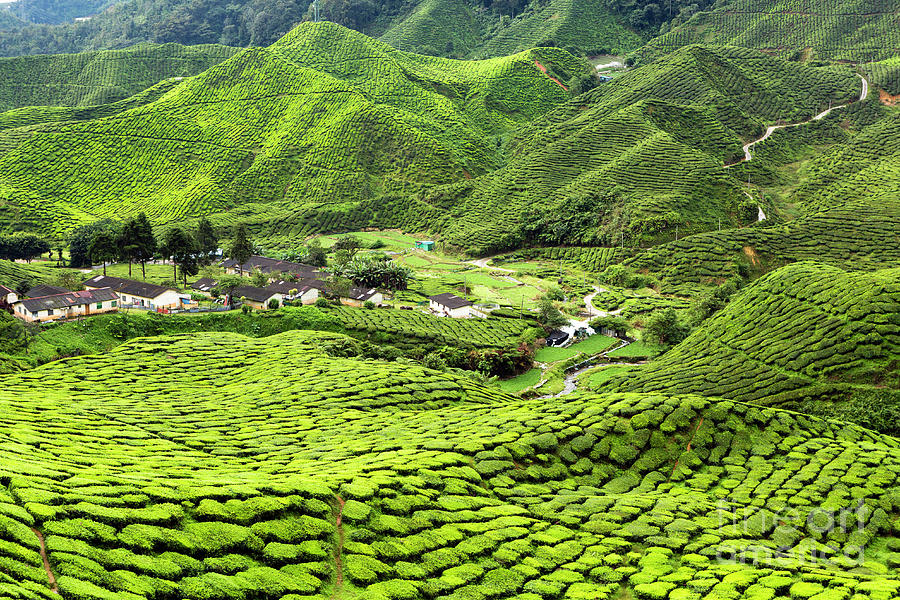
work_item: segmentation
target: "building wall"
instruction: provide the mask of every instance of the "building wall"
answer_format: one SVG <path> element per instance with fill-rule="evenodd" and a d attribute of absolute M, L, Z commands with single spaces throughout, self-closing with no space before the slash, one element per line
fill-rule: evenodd
<path fill-rule="evenodd" d="M 320 295 L 319 290 L 315 288 L 311 288 L 311 289 L 303 293 L 299 298 L 302 304 L 307 305 L 314 304 Z"/>
<path fill-rule="evenodd" d="M 51 315 L 49 310 L 39 310 L 35 316 L 20 303 L 16 304 L 13 315 L 27 322 L 40 322 L 44 323 L 54 321 L 88 316 L 113 312 L 118 311 L 118 301 L 105 301 L 101 303 L 101 308 L 97 308 L 97 303 L 93 302 L 87 305 L 81 305 L 60 309 L 53 309 Z"/>
<path fill-rule="evenodd" d="M 470 311 L 471 307 L 467 306 L 454 309 L 449 309 L 435 301 L 431 300 L 429 303 L 429 308 L 438 315 L 442 315 L 449 316 L 453 318 L 466 318 L 470 316 Z"/>

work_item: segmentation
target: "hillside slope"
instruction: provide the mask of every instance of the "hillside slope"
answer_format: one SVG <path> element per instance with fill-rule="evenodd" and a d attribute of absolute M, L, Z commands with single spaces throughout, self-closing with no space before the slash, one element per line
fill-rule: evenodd
<path fill-rule="evenodd" d="M 843 423 L 703 397 L 628 394 L 523 400 L 417 366 L 329 356 L 340 335 L 294 332 L 259 341 L 223 333 L 141 339 L 102 356 L 81 357 L 1 380 L 0 435 L 4 447 L 0 492 L 0 584 L 8 594 L 37 599 L 54 597 L 40 555 L 42 539 L 61 597 L 147 599 L 163 595 L 194 600 L 286 597 L 390 599 L 484 597 L 652 598 L 710 596 L 810 597 L 828 590 L 827 596 L 881 599 L 899 587 L 894 550 L 900 451 L 898 440 Z M 844 515 L 823 527 L 816 515 Z"/>
<path fill-rule="evenodd" d="M 693 46 L 679 50 L 650 65 L 632 71 L 548 113 L 522 134 L 510 163 L 492 175 L 422 200 L 451 213 L 441 231 L 454 243 L 481 253 L 514 247 L 517 243 L 615 245 L 622 241 L 653 241 L 661 231 L 673 233 L 677 224 L 683 233 L 712 228 L 717 222 L 738 224 L 744 221 L 740 206 L 746 198 L 736 174 L 722 167 L 742 155 L 741 144 L 758 135 L 773 121 L 808 118 L 830 102 L 847 102 L 859 96 L 860 80 L 848 70 L 811 68 L 742 49 Z"/>
<path fill-rule="evenodd" d="M 900 404 L 900 269 L 853 273 L 809 261 L 780 268 L 750 285 L 724 308 L 663 357 L 624 378 L 610 382 L 609 389 L 649 392 L 690 393 L 725 397 L 746 402 L 781 405 L 827 414 L 834 412 L 899 434 Z"/>
<path fill-rule="evenodd" d="M 271 229 L 283 225 L 283 220 L 314 205 L 356 202 L 392 191 L 411 191 L 484 173 L 500 165 L 498 136 L 570 97 L 550 75 L 565 79 L 584 70 L 582 63 L 560 49 L 537 50 L 507 58 L 474 63 L 409 55 L 331 23 L 303 24 L 272 47 L 246 50 L 200 75 L 185 80 L 157 100 L 110 117 L 81 122 L 52 123 L 7 131 L 9 149 L 0 159 L 0 224 L 58 233 L 84 221 L 145 211 L 158 224 L 256 202 L 268 206 L 250 211 Z M 545 74 L 536 66 L 538 61 L 552 72 Z M 275 218 L 265 210 L 278 210 Z"/>
<path fill-rule="evenodd" d="M 175 44 L 155 45 L 148 44 L 118 51 L 87 52 L 79 54 L 30 56 L 15 58 L 0 58 L 0 112 L 28 106 L 85 106 L 111 103 L 131 96 L 165 79 L 195 75 L 234 55 L 239 49 L 213 45 L 184 47 Z"/>
<path fill-rule="evenodd" d="M 799 2 L 792 0 L 778 0 L 763 3 L 752 0 L 731 0 L 717 4 L 715 9 L 698 13 L 683 24 L 673 26 L 670 31 L 650 41 L 637 54 L 645 59 L 650 59 L 682 46 L 699 43 L 739 46 L 758 49 L 792 58 L 838 60 L 864 62 L 880 60 L 895 56 L 900 46 L 900 0 L 806 0 Z"/>
<path fill-rule="evenodd" d="M 743 263 L 752 270 L 764 272 L 778 265 L 799 260 L 816 260 L 847 269 L 875 269 L 900 266 L 900 114 L 894 110 L 845 141 L 820 152 L 804 166 L 805 181 L 792 193 L 791 200 L 796 203 L 800 214 L 796 219 L 780 224 L 702 233 L 644 251 L 629 263 L 637 269 L 646 269 L 658 275 L 665 285 L 676 288 L 685 283 L 714 283 L 735 275 L 739 264 Z"/>

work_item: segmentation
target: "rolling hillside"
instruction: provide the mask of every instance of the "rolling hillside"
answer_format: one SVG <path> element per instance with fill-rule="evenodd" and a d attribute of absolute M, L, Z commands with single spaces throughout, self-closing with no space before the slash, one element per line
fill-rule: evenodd
<path fill-rule="evenodd" d="M 231 334 L 198 334 L 137 340 L 105 355 L 72 359 L 2 380 L 0 387 L 0 438 L 5 451 L 0 470 L 0 585 L 7 595 L 23 598 L 121 598 L 129 600 L 167 596 L 189 599 L 366 598 L 384 599 L 502 597 L 634 598 L 756 596 L 883 598 L 897 588 L 896 488 L 900 465 L 898 440 L 853 426 L 783 411 L 694 396 L 625 394 L 522 400 L 422 367 L 329 356 L 336 334 L 293 332 L 258 341 Z M 817 514 L 850 516 L 849 526 L 820 524 Z"/>
<path fill-rule="evenodd" d="M 565 80 L 585 69 L 581 62 L 559 49 L 545 49 L 482 62 L 461 62 L 404 54 L 360 34 L 328 23 L 302 25 L 272 47 L 246 50 L 195 77 L 184 80 L 156 100 L 109 117 L 79 122 L 47 123 L 4 132 L 7 150 L 0 160 L 0 225 L 30 228 L 56 233 L 102 216 L 118 216 L 144 211 L 158 224 L 255 203 L 250 211 L 270 229 L 278 229 L 286 217 L 326 202 L 334 205 L 358 202 L 388 192 L 410 193 L 425 186 L 446 183 L 479 175 L 501 165 L 500 136 L 570 97 L 555 79 Z"/>
<path fill-rule="evenodd" d="M 739 46 L 763 50 L 770 53 L 798 59 L 846 60 L 856 62 L 878 61 L 895 56 L 900 48 L 900 2 L 893 0 L 781 0 L 761 3 L 752 0 L 732 0 L 717 4 L 715 9 L 698 13 L 682 24 L 673 26 L 670 31 L 650 41 L 637 54 L 644 59 L 650 59 L 682 46 L 699 43 Z"/>
<path fill-rule="evenodd" d="M 809 118 L 830 102 L 848 102 L 859 95 L 860 81 L 848 70 L 811 68 L 742 49 L 693 46 L 679 50 L 652 64 L 632 71 L 548 113 L 520 135 L 513 159 L 496 173 L 424 200 L 451 212 L 441 232 L 458 245 L 484 253 L 513 247 L 525 240 L 546 245 L 567 244 L 616 245 L 624 234 L 626 243 L 654 241 L 661 232 L 673 233 L 677 224 L 683 233 L 713 228 L 717 222 L 739 224 L 749 217 L 741 217 L 741 204 L 746 198 L 736 174 L 722 167 L 742 155 L 741 144 L 759 135 L 772 121 Z M 445 204 L 447 194 L 454 199 L 453 205 Z M 748 219 L 756 220 L 755 209 Z M 519 225 L 511 232 L 510 223 Z"/>
<path fill-rule="evenodd" d="M 837 413 L 870 426 L 877 426 L 895 435 L 900 432 L 897 425 L 900 403 L 900 268 L 867 272 L 850 272 L 813 262 L 803 262 L 778 269 L 741 292 L 725 309 L 703 324 L 683 342 L 648 366 L 607 384 L 609 389 L 634 391 L 714 395 L 757 404 L 778 405 L 826 414 Z"/>
<path fill-rule="evenodd" d="M 237 49 L 214 45 L 185 47 L 174 44 L 145 45 L 118 51 L 89 52 L 65 55 L 44 55 L 13 58 L 0 58 L 0 111 L 31 106 L 85 106 L 105 104 L 121 100 L 138 93 L 165 79 L 193 76 L 234 55 Z"/>
<path fill-rule="evenodd" d="M 816 260 L 850 270 L 869 270 L 900 266 L 900 114 L 892 110 L 845 142 L 834 144 L 807 162 L 803 169 L 804 180 L 789 197 L 801 212 L 797 218 L 780 224 L 702 233 L 644 251 L 629 262 L 636 268 L 649 270 L 657 274 L 664 284 L 675 289 L 686 283 L 715 283 L 734 275 L 742 262 L 751 270 L 764 272 L 782 264 L 799 260 Z"/>

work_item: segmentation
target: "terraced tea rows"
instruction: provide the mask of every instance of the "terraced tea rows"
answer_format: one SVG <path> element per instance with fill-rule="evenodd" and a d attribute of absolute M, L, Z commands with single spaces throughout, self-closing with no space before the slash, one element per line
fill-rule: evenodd
<path fill-rule="evenodd" d="M 595 246 L 658 242 L 661 236 L 673 236 L 676 225 L 682 234 L 711 229 L 719 223 L 741 224 L 740 206 L 747 198 L 735 174 L 721 167 L 742 155 L 741 144 L 763 132 L 766 125 L 780 119 L 809 118 L 831 102 L 847 102 L 858 96 L 861 83 L 849 69 L 820 69 L 793 64 L 746 49 L 691 46 L 620 77 L 552 111 L 519 136 L 515 157 L 505 167 L 464 187 L 441 189 L 424 197 L 424 203 L 451 211 L 452 218 L 441 222 L 442 234 L 458 245 L 483 253 L 496 252 L 526 242 L 544 245 L 574 244 Z M 520 232 L 510 231 L 510 223 L 519 224 Z"/>
<path fill-rule="evenodd" d="M 611 380 L 606 389 L 716 395 L 747 402 L 798 406 L 802 403 L 818 404 L 819 411 L 828 412 L 828 404 L 850 403 L 855 397 L 877 397 L 885 407 L 900 402 L 900 283 L 900 269 L 870 272 L 845 272 L 837 268 L 810 262 L 784 267 L 754 283 L 730 302 L 725 309 L 704 323 L 682 343 L 656 361 L 625 377 Z"/>
<path fill-rule="evenodd" d="M 260 341 L 222 333 L 142 339 L 102 356 L 74 359 L 3 380 L 0 386 L 0 431 L 5 455 L 0 467 L 0 589 L 11 598 L 52 598 L 36 531 L 45 539 L 48 559 L 63 598 L 115 598 L 263 599 L 336 596 L 399 599 L 521 597 L 613 598 L 624 592 L 639 598 L 803 597 L 881 599 L 900 591 L 894 555 L 900 449 L 897 440 L 852 426 L 781 411 L 692 396 L 621 394 L 524 401 L 421 367 L 329 357 L 323 350 L 340 336 L 294 332 Z"/>
<path fill-rule="evenodd" d="M 124 99 L 169 78 L 194 76 L 238 53 L 239 49 L 215 45 L 183 46 L 176 44 L 147 44 L 122 50 L 91 52 L 75 54 L 26 56 L 11 58 L 0 58 L 0 112 L 30 106 L 88 106 L 106 104 Z"/>
<path fill-rule="evenodd" d="M 408 55 L 332 23 L 306 23 L 269 48 L 248 49 L 194 78 L 189 78 L 156 101 L 107 117 L 80 122 L 52 123 L 6 132 L 15 141 L 1 159 L 4 175 L 0 184 L 1 224 L 59 234 L 79 223 L 105 216 L 120 217 L 142 209 L 157 224 L 250 204 L 252 217 L 276 231 L 306 207 L 371 199 L 385 192 L 411 192 L 424 185 L 461 180 L 497 166 L 500 157 L 495 137 L 569 96 L 534 64 L 539 59 L 564 79 L 586 69 L 582 63 L 559 49 L 547 49 L 484 62 L 462 62 Z M 275 216 L 251 203 L 282 203 Z"/>
<path fill-rule="evenodd" d="M 416 345 L 420 340 L 431 344 L 479 348 L 510 348 L 517 345 L 517 340 L 530 325 L 521 319 L 508 318 L 468 319 L 441 318 L 415 311 L 395 310 L 363 310 L 346 307 L 331 310 L 327 314 L 336 316 L 347 330 L 364 333 L 376 340 L 386 341 L 395 345 Z"/>
<path fill-rule="evenodd" d="M 762 49 L 798 58 L 807 57 L 864 62 L 884 59 L 895 55 L 900 45 L 900 30 L 897 26 L 900 15 L 900 4 L 895 0 L 783 0 L 761 4 L 752 0 L 733 0 L 726 3 L 717 3 L 714 10 L 699 13 L 685 23 L 651 41 L 639 51 L 642 56 L 651 57 L 689 44 L 702 43 L 739 46 Z"/>

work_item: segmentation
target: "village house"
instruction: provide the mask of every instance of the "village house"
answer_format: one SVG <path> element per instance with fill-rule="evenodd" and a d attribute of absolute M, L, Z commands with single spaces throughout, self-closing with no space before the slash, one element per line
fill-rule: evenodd
<path fill-rule="evenodd" d="M 466 300 L 451 293 L 444 293 L 428 297 L 430 310 L 436 314 L 454 318 L 485 317 L 486 315 L 474 307 L 473 303 Z"/>
<path fill-rule="evenodd" d="M 12 306 L 18 299 L 18 295 L 16 291 L 10 288 L 0 285 L 0 310 L 5 310 L 12 313 Z"/>
<path fill-rule="evenodd" d="M 300 278 L 315 278 L 318 271 L 316 267 L 309 265 L 259 256 L 251 256 L 245 264 L 239 265 L 234 259 L 226 259 L 220 264 L 227 274 L 248 276 L 252 275 L 255 270 L 273 276 L 279 273 L 290 273 L 295 274 Z"/>
<path fill-rule="evenodd" d="M 208 297 L 212 297 L 212 290 L 219 284 L 216 280 L 209 278 L 201 278 L 191 284 L 190 287 L 193 293 L 201 294 Z"/>
<path fill-rule="evenodd" d="M 98 275 L 84 282 L 84 287 L 89 290 L 104 287 L 112 288 L 119 296 L 122 307 L 138 307 L 150 310 L 165 310 L 180 309 L 189 298 L 173 288 L 110 276 Z"/>
<path fill-rule="evenodd" d="M 277 292 L 282 294 L 283 299 L 295 301 L 299 300 L 302 304 L 306 305 L 313 304 L 325 290 L 325 282 L 315 279 L 304 279 L 296 281 L 279 280 L 268 285 L 265 289 L 271 291 Z"/>
<path fill-rule="evenodd" d="M 371 288 L 351 287 L 347 296 L 340 296 L 340 302 L 345 305 L 356 307 L 362 307 L 366 301 L 370 301 L 376 305 L 380 305 L 384 302 L 384 298 L 383 294 L 375 289 Z"/>
<path fill-rule="evenodd" d="M 232 298 L 240 301 L 244 304 L 258 310 L 268 310 L 270 301 L 276 300 L 280 306 L 283 300 L 283 295 L 279 292 L 265 288 L 261 288 L 253 286 L 241 286 L 234 289 L 232 293 Z"/>
<path fill-rule="evenodd" d="M 109 288 L 98 288 L 90 290 L 69 292 L 33 298 L 23 298 L 14 303 L 13 307 L 15 316 L 27 322 L 47 322 L 113 312 L 117 311 L 119 298 L 115 291 Z"/>

